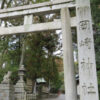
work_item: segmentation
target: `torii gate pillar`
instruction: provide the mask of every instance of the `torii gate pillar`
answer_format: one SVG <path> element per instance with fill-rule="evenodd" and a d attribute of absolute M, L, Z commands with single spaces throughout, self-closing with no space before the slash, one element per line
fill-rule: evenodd
<path fill-rule="evenodd" d="M 75 73 L 74 64 L 73 53 L 72 38 L 71 27 L 71 23 L 69 22 L 71 22 L 70 18 L 69 9 L 67 8 L 62 8 L 61 11 L 62 28 L 63 38 L 63 51 L 64 49 L 63 54 L 64 61 L 63 59 L 64 63 L 64 74 L 65 86 L 66 100 L 77 100 L 77 90 L 75 78 Z"/>

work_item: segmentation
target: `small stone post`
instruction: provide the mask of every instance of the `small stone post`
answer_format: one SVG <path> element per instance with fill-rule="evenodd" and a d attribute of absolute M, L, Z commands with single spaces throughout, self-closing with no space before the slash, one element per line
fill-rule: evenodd
<path fill-rule="evenodd" d="M 0 84 L 0 100 L 15 100 L 14 97 L 14 89 L 13 85 L 9 84 Z"/>

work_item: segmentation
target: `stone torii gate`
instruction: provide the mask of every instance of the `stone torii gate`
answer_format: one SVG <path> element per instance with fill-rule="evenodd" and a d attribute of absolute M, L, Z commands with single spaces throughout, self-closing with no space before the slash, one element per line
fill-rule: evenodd
<path fill-rule="evenodd" d="M 10 35 L 24 33 L 37 32 L 50 30 L 54 30 L 61 29 L 63 34 L 63 39 L 64 57 L 64 76 L 65 84 L 66 100 L 77 100 L 77 89 L 75 79 L 75 74 L 73 57 L 72 38 L 71 27 L 75 27 L 77 28 L 77 32 L 78 52 L 79 68 L 79 72 L 80 92 L 80 100 L 99 100 L 98 95 L 97 75 L 96 74 L 96 65 L 94 47 L 93 34 L 92 25 L 90 4 L 90 0 L 76 0 L 74 3 L 74 0 L 53 0 L 53 1 L 42 3 L 30 5 L 27 5 L 19 7 L 4 9 L 0 10 L 0 19 L 8 18 L 12 18 L 22 16 L 24 17 L 24 25 L 20 26 L 5 28 L 7 27 L 0 27 L 0 35 Z M 56 21 L 45 23 L 32 24 L 34 15 L 44 14 L 49 13 L 57 12 L 60 11 L 61 13 L 61 19 Z M 75 8 L 76 10 L 76 16 L 74 17 L 70 17 L 70 12 L 69 8 Z"/>

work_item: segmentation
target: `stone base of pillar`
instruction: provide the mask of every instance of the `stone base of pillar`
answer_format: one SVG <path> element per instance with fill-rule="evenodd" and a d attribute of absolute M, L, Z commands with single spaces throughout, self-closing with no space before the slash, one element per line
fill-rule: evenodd
<path fill-rule="evenodd" d="M 26 100 L 26 95 L 25 86 L 25 82 L 23 80 L 19 80 L 15 86 L 15 100 Z"/>
<path fill-rule="evenodd" d="M 14 100 L 14 87 L 10 84 L 0 84 L 0 100 Z"/>

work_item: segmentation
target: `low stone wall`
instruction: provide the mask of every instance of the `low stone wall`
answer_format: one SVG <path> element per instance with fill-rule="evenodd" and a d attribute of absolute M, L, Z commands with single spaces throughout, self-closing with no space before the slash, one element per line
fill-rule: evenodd
<path fill-rule="evenodd" d="M 26 97 L 26 93 L 15 93 L 15 100 L 27 100 Z"/>
<path fill-rule="evenodd" d="M 27 94 L 26 91 L 25 92 L 22 88 L 18 87 L 15 86 L 15 88 L 13 85 L 9 84 L 0 84 L 0 100 L 36 100 L 36 96 L 33 94 Z"/>
<path fill-rule="evenodd" d="M 26 96 L 26 100 L 36 100 L 36 95 L 32 94 L 27 94 Z"/>

